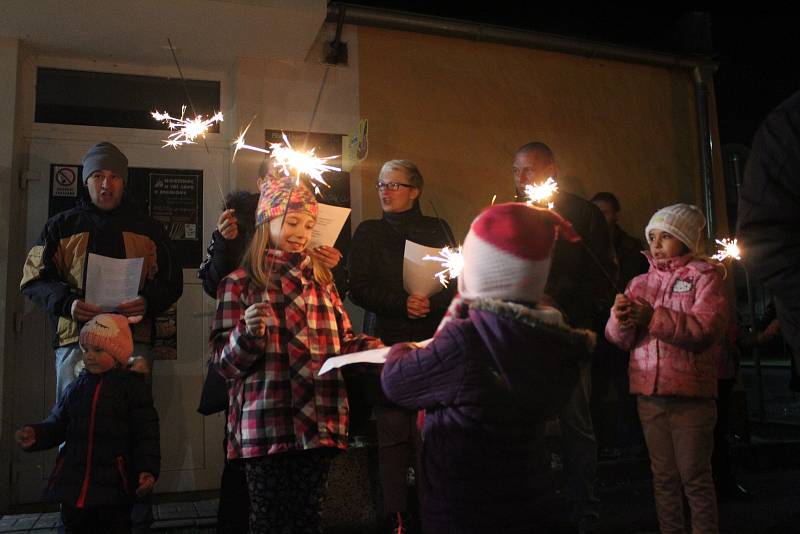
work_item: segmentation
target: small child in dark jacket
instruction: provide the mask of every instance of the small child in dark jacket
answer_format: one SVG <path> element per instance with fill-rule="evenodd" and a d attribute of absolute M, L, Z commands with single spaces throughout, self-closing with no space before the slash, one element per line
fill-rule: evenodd
<path fill-rule="evenodd" d="M 16 441 L 26 452 L 53 448 L 63 443 L 46 489 L 48 500 L 61 503 L 61 518 L 66 533 L 91 532 L 114 533 L 130 532 L 130 517 L 134 496 L 141 497 L 151 492 L 159 473 L 160 457 L 159 422 L 150 391 L 141 375 L 125 368 L 133 351 L 133 341 L 127 318 L 117 314 L 100 314 L 91 319 L 80 331 L 80 344 L 84 358 L 85 370 L 67 388 L 47 419 L 37 424 L 25 426 L 16 432 Z"/>
<path fill-rule="evenodd" d="M 491 206 L 474 220 L 463 246 L 464 267 L 458 281 L 459 292 L 432 341 L 423 348 L 407 343 L 393 345 L 382 370 L 382 386 L 389 400 L 409 409 L 425 409 L 423 463 L 423 531 L 427 533 L 483 533 L 487 532 L 528 533 L 544 528 L 542 521 L 548 514 L 546 505 L 548 481 L 541 451 L 545 420 L 557 413 L 567 400 L 578 378 L 578 362 L 587 359 L 594 346 L 594 333 L 568 328 L 559 310 L 542 304 L 554 243 L 560 232 L 573 241 L 579 239 L 569 223 L 553 212 L 516 203 Z"/>

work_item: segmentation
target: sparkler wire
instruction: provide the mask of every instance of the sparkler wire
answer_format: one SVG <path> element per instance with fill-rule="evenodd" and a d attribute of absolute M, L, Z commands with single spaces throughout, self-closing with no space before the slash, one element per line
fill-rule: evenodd
<path fill-rule="evenodd" d="M 178 71 L 181 83 L 194 117 L 198 116 L 189 92 L 188 87 L 178 60 L 176 53 L 169 37 L 167 39 L 170 50 Z M 214 175 L 215 180 L 220 194 L 224 209 L 229 209 L 226 201 L 225 195 L 218 177 Z M 202 136 L 203 143 L 207 153 L 210 154 L 210 151 L 206 141 L 205 136 Z"/>
<path fill-rule="evenodd" d="M 583 246 L 585 250 L 615 291 L 619 294 L 623 294 L 624 292 L 618 286 L 615 280 L 603 265 L 599 259 L 590 248 L 584 239 L 580 239 L 579 243 L 580 242 Z"/>
<path fill-rule="evenodd" d="M 326 84 L 330 67 L 326 67 L 315 102 L 308 128 L 305 135 L 303 146 L 303 150 L 306 150 L 306 147 L 317 113 L 322 94 Z M 284 208 L 284 212 L 281 218 L 281 223 L 279 228 L 282 230 L 288 210 L 288 206 L 295 187 L 294 185 L 289 191 Z M 268 267 L 268 273 L 271 275 L 274 262 L 274 256 L 273 254 Z M 299 185 L 301 178 L 298 170 L 297 183 Z"/>
<path fill-rule="evenodd" d="M 451 248 L 455 249 L 456 247 L 454 240 L 454 236 L 448 230 L 445 226 L 443 221 L 440 217 L 435 205 L 433 201 L 429 199 L 429 202 L 437 220 L 439 223 L 446 240 L 447 240 L 450 247 Z"/>

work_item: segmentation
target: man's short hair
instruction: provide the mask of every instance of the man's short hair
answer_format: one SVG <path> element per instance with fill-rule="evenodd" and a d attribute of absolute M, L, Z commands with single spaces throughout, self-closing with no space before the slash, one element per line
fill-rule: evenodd
<path fill-rule="evenodd" d="M 613 193 L 609 192 L 599 192 L 591 198 L 591 202 L 605 202 L 611 205 L 612 209 L 616 212 L 620 212 L 621 208 L 619 201 Z"/>
<path fill-rule="evenodd" d="M 515 155 L 522 153 L 530 152 L 534 152 L 546 158 L 549 162 L 554 163 L 555 161 L 555 157 L 553 152 L 547 144 L 540 142 L 530 142 L 521 146 L 515 153 Z"/>
<path fill-rule="evenodd" d="M 378 179 L 380 179 L 388 172 L 397 170 L 401 170 L 405 171 L 409 179 L 411 185 L 422 191 L 424 184 L 424 179 L 416 164 L 408 160 L 397 159 L 387 161 L 384 163 L 380 171 Z"/>

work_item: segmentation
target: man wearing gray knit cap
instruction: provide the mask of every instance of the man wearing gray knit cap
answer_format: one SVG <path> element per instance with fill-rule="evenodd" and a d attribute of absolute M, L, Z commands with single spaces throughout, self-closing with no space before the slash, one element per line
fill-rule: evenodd
<path fill-rule="evenodd" d="M 144 258 L 137 299 L 117 304 L 112 311 L 127 316 L 133 321 L 141 317 L 150 322 L 177 300 L 182 292 L 182 271 L 172 252 L 170 241 L 162 224 L 143 213 L 138 212 L 127 200 L 124 194 L 128 171 L 128 159 L 114 144 L 102 142 L 91 147 L 83 157 L 83 181 L 90 199 L 81 198 L 76 206 L 51 217 L 29 253 L 23 269 L 21 291 L 49 315 L 55 334 L 57 400 L 80 371 L 83 362 L 77 339 L 81 326 L 103 310 L 98 306 L 85 300 L 86 270 L 89 253 L 116 259 Z M 149 359 L 149 345 L 137 344 L 135 354 Z"/>

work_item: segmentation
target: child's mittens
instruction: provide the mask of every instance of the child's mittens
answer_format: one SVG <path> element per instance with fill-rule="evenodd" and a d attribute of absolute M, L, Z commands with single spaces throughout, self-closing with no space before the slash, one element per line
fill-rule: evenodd
<path fill-rule="evenodd" d="M 128 361 L 128 366 L 129 370 L 139 373 L 143 375 L 147 375 L 150 373 L 150 369 L 148 361 L 142 356 L 132 356 Z"/>
<path fill-rule="evenodd" d="M 643 299 L 639 298 L 633 303 L 631 305 L 629 320 L 636 324 L 644 327 L 648 326 L 653 316 L 654 310 L 650 303 Z"/>
<path fill-rule="evenodd" d="M 31 426 L 25 426 L 15 432 L 15 440 L 18 444 L 18 445 L 24 449 L 27 449 L 33 446 L 36 442 L 36 435 L 35 431 Z"/>
<path fill-rule="evenodd" d="M 631 311 L 631 301 L 622 293 L 616 295 L 614 303 L 612 308 L 612 312 L 619 323 L 623 326 L 630 326 L 629 319 Z"/>
<path fill-rule="evenodd" d="M 153 488 L 155 483 L 155 479 L 154 475 L 148 472 L 143 472 L 139 474 L 138 486 L 136 490 L 136 495 L 141 498 L 150 493 Z"/>

